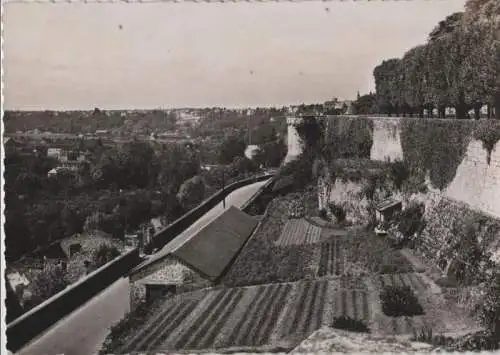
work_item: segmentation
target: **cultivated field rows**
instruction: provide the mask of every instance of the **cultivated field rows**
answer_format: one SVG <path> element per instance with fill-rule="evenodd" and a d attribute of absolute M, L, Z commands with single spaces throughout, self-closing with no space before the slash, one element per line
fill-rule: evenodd
<path fill-rule="evenodd" d="M 286 223 L 278 240 L 276 241 L 276 245 L 285 246 L 290 245 L 305 244 L 309 244 L 318 243 L 321 238 L 321 228 L 313 225 L 304 219 L 289 219 Z"/>
<path fill-rule="evenodd" d="M 179 297 L 174 301 L 167 301 L 159 316 L 140 330 L 138 338 L 124 348 L 121 352 L 182 349 L 183 350 L 194 350 L 239 347 L 262 347 L 270 344 L 283 343 L 296 344 L 323 325 L 330 325 L 334 318 L 342 315 L 368 321 L 370 316 L 367 293 L 362 290 L 353 290 L 341 289 L 336 278 L 316 281 L 306 281 L 224 289 L 207 290 L 202 299 L 191 299 Z"/>

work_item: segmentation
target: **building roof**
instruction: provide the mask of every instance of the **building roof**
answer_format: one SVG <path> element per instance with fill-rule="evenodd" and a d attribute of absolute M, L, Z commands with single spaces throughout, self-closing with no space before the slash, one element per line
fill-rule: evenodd
<path fill-rule="evenodd" d="M 401 201 L 394 199 L 390 198 L 385 200 L 384 200 L 377 204 L 375 208 L 376 208 L 377 211 L 382 212 L 391 208 L 401 205 Z"/>
<path fill-rule="evenodd" d="M 153 264 L 162 260 L 168 256 L 173 256 L 202 274 L 213 280 L 217 279 L 223 272 L 227 266 L 236 255 L 253 231 L 259 221 L 235 207 L 231 206 L 215 219 L 194 233 L 188 234 L 182 233 L 165 246 L 163 249 L 154 255 L 148 260 L 132 271 L 133 274 L 145 269 Z"/>

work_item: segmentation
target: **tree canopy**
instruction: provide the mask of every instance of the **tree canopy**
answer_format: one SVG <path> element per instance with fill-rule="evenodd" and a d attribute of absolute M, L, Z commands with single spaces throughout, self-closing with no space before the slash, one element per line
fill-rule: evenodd
<path fill-rule="evenodd" d="M 468 0 L 465 11 L 452 14 L 439 23 L 431 32 L 427 43 L 411 49 L 405 53 L 403 57 L 385 60 L 374 69 L 377 101 L 380 111 L 389 114 L 418 114 L 422 117 L 426 109 L 431 117 L 433 110 L 437 109 L 439 117 L 444 117 L 446 107 L 454 107 L 457 118 L 466 118 L 469 110 L 474 109 L 476 118 L 479 118 L 481 107 L 488 105 L 488 116 L 492 112 L 491 107 L 495 108 L 497 118 L 500 118 L 500 48 L 498 34 L 500 27 L 500 6 L 497 0 Z"/>

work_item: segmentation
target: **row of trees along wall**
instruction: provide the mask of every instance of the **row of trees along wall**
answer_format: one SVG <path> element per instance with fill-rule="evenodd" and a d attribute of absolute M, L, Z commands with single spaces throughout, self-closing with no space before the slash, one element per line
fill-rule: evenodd
<path fill-rule="evenodd" d="M 480 115 L 480 109 L 486 105 L 488 109 L 488 118 L 494 115 L 500 120 L 500 39 L 498 34 L 500 30 L 500 2 L 496 0 L 468 0 L 464 12 L 454 13 L 441 22 L 430 34 L 427 43 L 411 49 L 400 59 L 390 59 L 384 61 L 374 69 L 378 106 L 384 114 L 408 115 L 418 114 L 423 118 L 424 110 L 432 117 L 437 110 L 438 117 L 444 118 L 447 108 L 455 108 L 457 118 L 467 118 L 469 110 L 474 109 L 476 120 Z"/>

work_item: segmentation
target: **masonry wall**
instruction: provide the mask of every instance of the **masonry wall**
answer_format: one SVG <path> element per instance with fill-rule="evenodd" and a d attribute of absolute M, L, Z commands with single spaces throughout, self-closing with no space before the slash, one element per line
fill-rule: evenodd
<path fill-rule="evenodd" d="M 490 155 L 490 159 L 488 163 L 488 153 L 482 142 L 471 137 L 467 137 L 466 151 L 456 169 L 450 168 L 455 171 L 450 183 L 441 190 L 444 196 L 457 201 L 465 203 L 474 209 L 500 218 L 500 143 L 496 144 Z M 401 160 L 405 156 L 402 144 L 402 127 L 400 119 L 382 119 L 378 118 L 374 120 L 373 142 L 370 159 L 375 160 Z M 443 158 L 439 159 L 437 150 L 434 154 L 436 164 L 448 165 L 445 156 L 446 152 L 442 151 Z M 450 125 L 450 131 L 457 121 L 449 120 L 443 122 L 443 126 Z M 447 149 L 461 149 L 453 146 L 454 142 L 450 142 Z M 476 123 L 471 122 L 471 126 Z M 441 138 L 437 135 L 436 139 Z"/>
<path fill-rule="evenodd" d="M 211 282 L 204 278 L 199 274 L 180 262 L 174 257 L 167 256 L 160 262 L 156 263 L 134 275 L 130 276 L 130 282 L 131 286 L 130 299 L 131 309 L 134 309 L 141 302 L 146 301 L 146 285 L 151 284 L 175 285 L 178 292 L 183 292 L 199 288 L 211 286 Z"/>
<path fill-rule="evenodd" d="M 393 189 L 390 193 L 403 200 L 404 206 L 412 200 L 425 204 L 425 228 L 419 237 L 420 241 L 418 249 L 422 256 L 442 265 L 444 272 L 454 259 L 453 245 L 459 243 L 457 231 L 464 230 L 466 225 L 472 226 L 478 242 L 483 250 L 496 262 L 500 262 L 500 142 L 500 122 L 495 121 L 449 120 L 430 120 L 391 118 L 360 118 L 352 117 L 330 117 L 329 128 L 336 132 L 326 132 L 333 153 L 351 151 L 356 158 L 368 158 L 373 161 L 387 161 L 404 160 L 413 169 L 422 169 L 419 173 L 412 172 L 412 178 L 421 174 L 422 184 L 426 187 L 423 191 L 402 193 Z M 359 181 L 345 181 L 337 177 L 335 181 L 330 181 L 320 178 L 318 199 L 319 207 L 326 207 L 328 201 L 334 201 L 342 205 L 347 213 L 347 217 L 354 222 L 367 222 L 369 217 L 365 208 L 369 204 L 361 191 L 370 182 L 363 178 Z M 368 153 L 360 149 L 366 144 L 371 145 Z M 367 138 L 367 127 L 371 131 Z M 375 196 L 373 200 L 378 200 L 381 196 Z"/>
<path fill-rule="evenodd" d="M 429 120 L 394 118 L 361 118 L 372 122 L 370 160 L 405 160 L 425 169 L 430 178 L 430 188 L 437 188 L 443 196 L 468 205 L 473 209 L 495 217 L 500 218 L 500 143 L 496 143 L 489 154 L 482 141 L 475 139 L 473 132 L 485 125 L 485 121 Z M 300 154 L 301 145 L 296 143 L 298 135 L 293 125 L 293 120 L 289 118 L 288 134 L 289 156 L 296 156 Z M 355 130 L 357 126 L 349 123 L 362 119 L 354 117 L 330 117 L 329 129 L 337 129 L 348 126 Z M 330 139 L 338 139 L 339 132 L 329 132 Z M 500 123 L 496 126 L 491 126 L 498 129 Z M 348 132 L 356 139 L 355 134 Z M 332 146 L 339 142 L 331 142 Z"/>

